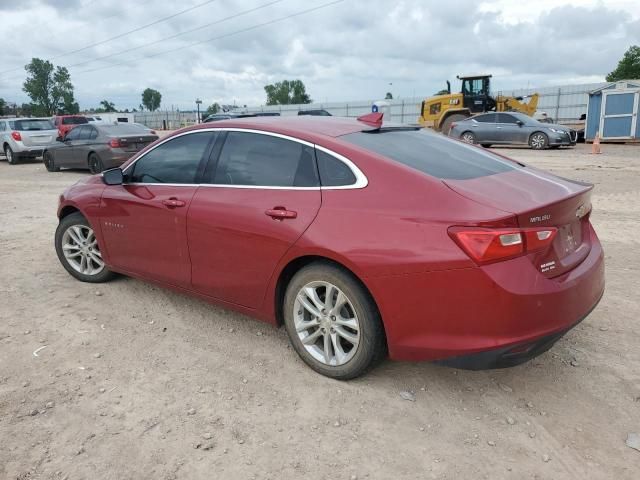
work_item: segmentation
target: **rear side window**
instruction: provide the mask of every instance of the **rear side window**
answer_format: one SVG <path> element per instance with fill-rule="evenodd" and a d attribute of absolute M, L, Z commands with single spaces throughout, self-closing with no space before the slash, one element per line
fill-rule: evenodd
<path fill-rule="evenodd" d="M 75 125 L 84 124 L 88 123 L 88 120 L 84 117 L 66 117 L 62 119 L 62 124 L 65 125 Z"/>
<path fill-rule="evenodd" d="M 358 132 L 346 135 L 339 138 L 403 164 L 428 175 L 442 179 L 471 179 L 516 170 L 516 165 L 473 146 L 452 140 L 440 135 L 422 130 L 403 131 L 379 131 L 375 133 Z"/>
<path fill-rule="evenodd" d="M 229 132 L 219 157 L 213 181 L 214 184 L 227 185 L 286 187 L 313 187 L 319 185 L 316 167 L 313 160 L 314 153 L 313 148 L 294 141 L 268 135 L 242 132 Z"/>
<path fill-rule="evenodd" d="M 92 128 L 88 126 L 81 126 L 75 128 L 79 129 L 78 140 L 86 140 L 90 139 Z"/>
<path fill-rule="evenodd" d="M 356 184 L 356 178 L 353 172 L 345 163 L 330 155 L 316 148 L 316 156 L 320 178 L 321 186 L 346 186 Z"/>
<path fill-rule="evenodd" d="M 181 184 L 194 184 L 196 179 L 198 168 L 210 142 L 215 138 L 216 132 L 202 132 L 182 135 L 160 145 L 147 153 L 134 163 L 131 173 L 128 173 L 128 182 L 135 183 L 158 183 Z"/>

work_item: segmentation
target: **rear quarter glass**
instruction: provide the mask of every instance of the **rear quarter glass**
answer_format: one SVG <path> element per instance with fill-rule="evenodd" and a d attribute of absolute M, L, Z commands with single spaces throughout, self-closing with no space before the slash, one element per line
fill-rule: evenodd
<path fill-rule="evenodd" d="M 369 132 L 358 132 L 345 135 L 339 138 L 346 141 L 405 165 L 433 177 L 441 179 L 463 180 L 477 178 L 511 171 L 522 167 L 514 163 L 500 158 L 490 153 L 473 146 L 454 141 L 440 135 L 420 130 L 386 130 Z"/>

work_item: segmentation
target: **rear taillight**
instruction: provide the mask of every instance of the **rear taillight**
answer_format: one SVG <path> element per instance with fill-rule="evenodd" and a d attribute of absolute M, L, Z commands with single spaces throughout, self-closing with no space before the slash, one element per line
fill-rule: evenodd
<path fill-rule="evenodd" d="M 551 245 L 557 232 L 556 227 L 548 227 L 532 229 L 506 228 L 450 227 L 448 231 L 451 237 L 473 261 L 480 265 L 508 259 L 544 249 Z"/>
<path fill-rule="evenodd" d="M 20 132 L 14 131 L 11 134 L 12 138 L 17 141 L 22 141 L 22 138 Z"/>
<path fill-rule="evenodd" d="M 119 139 L 111 139 L 109 142 L 109 146 L 112 148 L 118 148 L 122 147 L 122 145 Z"/>

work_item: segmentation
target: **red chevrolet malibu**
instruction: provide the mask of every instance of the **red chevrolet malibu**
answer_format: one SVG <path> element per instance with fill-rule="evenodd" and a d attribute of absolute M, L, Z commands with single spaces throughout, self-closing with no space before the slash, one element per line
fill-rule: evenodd
<path fill-rule="evenodd" d="M 359 376 L 386 355 L 398 360 L 432 360 L 462 368 L 489 368 L 516 365 L 549 349 L 555 341 L 589 314 L 604 293 L 603 251 L 590 221 L 592 185 L 561 178 L 472 146 L 427 131 L 382 123 L 380 115 L 368 115 L 358 120 L 332 117 L 256 118 L 223 121 L 181 130 L 151 145 L 123 165 L 71 186 L 60 198 L 55 246 L 63 268 L 80 281 L 104 282 L 118 273 L 146 280 L 246 313 L 275 325 L 283 324 L 297 353 L 313 369 L 332 378 L 347 379 Z"/>

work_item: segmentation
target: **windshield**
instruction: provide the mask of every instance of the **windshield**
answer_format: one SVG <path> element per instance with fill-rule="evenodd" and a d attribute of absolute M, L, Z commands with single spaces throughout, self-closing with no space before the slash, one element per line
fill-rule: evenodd
<path fill-rule="evenodd" d="M 368 132 L 358 132 L 341 136 L 341 139 L 359 146 L 415 169 L 421 172 L 440 179 L 471 179 L 511 171 L 517 168 L 516 164 L 502 159 L 477 147 L 449 139 L 441 135 L 421 130 L 383 130 Z"/>
<path fill-rule="evenodd" d="M 33 131 L 50 130 L 54 130 L 55 128 L 51 121 L 46 119 L 27 119 L 25 120 L 18 120 L 10 122 L 9 121 L 11 129 L 19 131 Z"/>
<path fill-rule="evenodd" d="M 65 125 L 73 125 L 84 124 L 88 123 L 88 120 L 84 117 L 67 117 L 62 119 L 62 124 Z"/>

